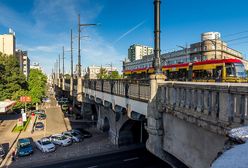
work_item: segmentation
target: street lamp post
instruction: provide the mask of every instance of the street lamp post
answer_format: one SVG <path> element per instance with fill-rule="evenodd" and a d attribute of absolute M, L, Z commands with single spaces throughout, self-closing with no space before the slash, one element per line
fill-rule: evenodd
<path fill-rule="evenodd" d="M 154 66 L 156 74 L 160 74 L 161 73 L 161 69 L 160 54 L 161 50 L 160 49 L 160 31 L 161 33 L 160 28 L 160 7 L 161 1 L 159 0 L 154 0 Z"/>

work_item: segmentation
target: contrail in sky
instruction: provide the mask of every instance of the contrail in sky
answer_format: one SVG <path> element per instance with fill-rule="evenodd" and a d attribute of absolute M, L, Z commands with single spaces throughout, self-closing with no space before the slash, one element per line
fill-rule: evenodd
<path fill-rule="evenodd" d="M 146 20 L 144 20 L 138 24 L 123 34 L 117 39 L 114 41 L 114 45 L 116 43 L 129 34 L 144 24 Z"/>

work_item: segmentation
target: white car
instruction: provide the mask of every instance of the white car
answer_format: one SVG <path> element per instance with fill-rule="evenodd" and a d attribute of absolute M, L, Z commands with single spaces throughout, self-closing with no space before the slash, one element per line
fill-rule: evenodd
<path fill-rule="evenodd" d="M 79 142 L 83 140 L 83 138 L 79 133 L 72 131 L 65 131 L 67 132 L 63 132 L 62 134 L 67 137 L 72 139 L 73 142 Z"/>
<path fill-rule="evenodd" d="M 54 149 L 56 149 L 54 144 L 47 138 L 43 138 L 37 141 L 35 141 L 35 143 L 38 149 L 45 153 L 46 152 L 52 152 L 56 150 Z"/>
<path fill-rule="evenodd" d="M 50 141 L 55 144 L 63 146 L 67 146 L 71 144 L 72 144 L 72 142 L 71 138 L 69 138 L 61 134 L 54 134 L 56 135 L 52 135 L 50 138 Z"/>

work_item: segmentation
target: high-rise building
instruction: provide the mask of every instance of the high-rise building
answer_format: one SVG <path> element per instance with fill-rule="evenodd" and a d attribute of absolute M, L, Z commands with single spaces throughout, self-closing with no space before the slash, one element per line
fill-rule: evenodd
<path fill-rule="evenodd" d="M 143 56 L 148 55 L 154 54 L 153 53 L 153 48 L 151 47 L 141 45 L 137 44 L 134 44 L 130 46 L 128 50 L 128 58 L 131 62 L 135 60 L 138 60 L 143 58 Z"/>
<path fill-rule="evenodd" d="M 25 75 L 27 79 L 28 79 L 30 71 L 30 58 L 29 60 L 27 51 L 23 51 L 19 49 L 17 51 L 16 49 L 15 55 L 19 62 L 21 72 Z"/>
<path fill-rule="evenodd" d="M 15 55 L 16 44 L 15 39 L 15 34 L 12 29 L 9 29 L 9 34 L 6 34 L 0 35 L 0 52 L 1 52 L 7 55 Z"/>

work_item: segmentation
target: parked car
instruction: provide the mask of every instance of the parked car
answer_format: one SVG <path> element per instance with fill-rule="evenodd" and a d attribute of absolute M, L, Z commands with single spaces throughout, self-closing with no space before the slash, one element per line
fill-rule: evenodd
<path fill-rule="evenodd" d="M 63 104 L 68 104 L 69 102 L 68 98 L 65 98 L 63 97 L 58 99 L 58 104 L 62 105 Z"/>
<path fill-rule="evenodd" d="M 55 144 L 63 146 L 67 146 L 72 144 L 72 142 L 71 138 L 69 138 L 61 134 L 55 134 L 50 137 L 50 141 Z"/>
<path fill-rule="evenodd" d="M 45 114 L 45 110 L 36 110 L 34 111 L 33 112 L 33 113 L 38 115 L 39 114 Z"/>
<path fill-rule="evenodd" d="M 65 136 L 71 138 L 73 142 L 81 142 L 83 140 L 83 136 L 80 134 L 71 130 L 72 131 L 68 131 L 61 133 Z"/>
<path fill-rule="evenodd" d="M 46 152 L 51 152 L 55 151 L 56 148 L 54 144 L 47 138 L 43 138 L 37 141 L 35 141 L 35 143 L 38 149 L 45 153 Z"/>
<path fill-rule="evenodd" d="M 25 156 L 29 155 L 33 153 L 33 149 L 30 141 L 28 138 L 22 138 L 24 139 L 19 139 L 17 143 L 17 155 L 20 156 Z"/>
<path fill-rule="evenodd" d="M 69 108 L 70 107 L 66 104 L 62 104 L 61 107 L 62 111 L 64 112 L 68 112 Z"/>
<path fill-rule="evenodd" d="M 0 160 L 4 158 L 6 154 L 4 149 L 2 145 L 0 143 Z"/>
<path fill-rule="evenodd" d="M 38 119 L 41 120 L 45 120 L 46 118 L 46 114 L 39 114 Z"/>
<path fill-rule="evenodd" d="M 48 97 L 44 97 L 42 100 L 44 102 L 48 102 L 46 103 L 50 102 L 50 99 Z"/>
<path fill-rule="evenodd" d="M 35 125 L 35 130 L 39 131 L 40 130 L 44 130 L 44 124 L 41 122 L 36 122 Z"/>
<path fill-rule="evenodd" d="M 75 132 L 81 134 L 84 138 L 88 138 L 92 137 L 92 134 L 88 131 L 84 130 L 86 129 L 81 128 L 77 128 L 72 130 Z"/>

